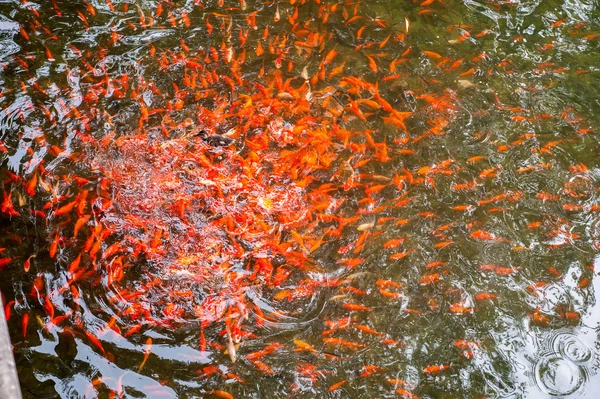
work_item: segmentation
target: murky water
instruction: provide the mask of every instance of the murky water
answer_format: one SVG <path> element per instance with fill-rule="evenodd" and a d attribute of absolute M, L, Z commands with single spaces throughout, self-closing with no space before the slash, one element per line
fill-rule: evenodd
<path fill-rule="evenodd" d="M 222 398 L 338 397 L 343 398 L 596 398 L 600 389 L 600 313 L 596 299 L 600 241 L 599 158 L 599 9 L 596 1 L 349 1 L 299 0 L 264 2 L 237 0 L 140 1 L 94 0 L 89 2 L 49 1 L 0 1 L 0 175 L 3 193 L 0 221 L 0 284 L 25 397 Z"/>

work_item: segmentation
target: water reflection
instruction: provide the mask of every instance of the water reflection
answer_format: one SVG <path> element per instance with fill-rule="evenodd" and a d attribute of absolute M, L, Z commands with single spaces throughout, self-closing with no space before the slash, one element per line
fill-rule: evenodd
<path fill-rule="evenodd" d="M 303 0 L 266 3 L 244 1 L 57 2 L 8 3 L 0 25 L 0 155 L 3 190 L 0 238 L 1 284 L 23 385 L 33 397 L 56 391 L 60 397 L 318 397 L 593 397 L 598 387 L 597 286 L 598 219 L 596 113 L 597 57 L 596 8 L 584 2 L 342 2 Z"/>

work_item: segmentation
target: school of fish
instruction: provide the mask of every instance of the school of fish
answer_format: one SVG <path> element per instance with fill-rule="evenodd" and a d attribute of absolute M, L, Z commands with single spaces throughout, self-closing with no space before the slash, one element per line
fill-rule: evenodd
<path fill-rule="evenodd" d="M 289 0 L 261 2 L 246 0 L 157 0 L 138 2 L 95 0 L 70 3 L 54 0 L 37 4 L 25 1 L 14 5 L 14 39 L 21 50 L 0 59 L 0 179 L 0 269 L 2 297 L 17 353 L 41 340 L 86 343 L 102 361 L 121 365 L 123 373 L 117 378 L 94 373 L 74 397 L 136 397 L 132 373 L 158 376 L 169 331 L 184 333 L 197 386 L 193 395 L 165 379 L 145 387 L 144 397 L 249 397 L 271 388 L 280 397 L 378 397 L 435 398 L 442 392 L 474 392 L 462 373 L 470 373 L 480 397 L 499 397 L 523 388 L 504 383 L 485 370 L 505 371 L 507 360 L 499 359 L 483 322 L 507 314 L 533 331 L 579 328 L 591 302 L 600 246 L 599 147 L 593 124 L 576 106 L 553 104 L 552 113 L 537 99 L 563 80 L 581 78 L 594 71 L 560 65 L 551 32 L 560 30 L 583 46 L 595 46 L 600 37 L 589 24 L 558 14 L 534 47 L 540 61 L 524 72 L 510 56 L 481 50 L 481 43 L 499 37 L 493 27 L 480 22 L 447 24 L 445 48 L 426 47 L 427 25 L 448 13 L 448 2 L 437 0 L 406 2 L 397 16 L 380 13 L 385 5 L 361 1 Z M 520 74 L 533 82 L 508 91 L 481 82 Z M 75 41 L 45 25 L 67 24 L 80 31 Z M 519 4 L 513 1 L 493 0 L 484 4 L 507 13 Z M 135 355 L 119 355 L 124 341 L 133 344 Z M 515 48 L 533 38 L 506 37 Z M 571 162 L 572 153 L 582 153 L 587 162 Z"/>

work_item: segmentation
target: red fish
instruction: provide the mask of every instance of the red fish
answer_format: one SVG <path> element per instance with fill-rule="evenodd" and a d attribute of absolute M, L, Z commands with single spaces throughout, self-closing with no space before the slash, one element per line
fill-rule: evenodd
<path fill-rule="evenodd" d="M 21 326 L 22 324 L 22 334 L 24 338 L 26 338 L 28 326 L 29 316 L 28 312 L 23 315 Z"/>
<path fill-rule="evenodd" d="M 13 259 L 11 258 L 0 258 L 0 270 L 1 270 L 7 265 L 11 263 L 12 263 Z"/>

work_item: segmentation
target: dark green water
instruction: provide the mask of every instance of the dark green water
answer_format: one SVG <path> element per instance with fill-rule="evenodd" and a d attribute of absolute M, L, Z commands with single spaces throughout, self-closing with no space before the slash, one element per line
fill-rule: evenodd
<path fill-rule="evenodd" d="M 600 9 L 597 2 L 511 2 L 439 1 L 423 6 L 410 1 L 330 2 L 176 1 L 0 2 L 0 175 L 4 199 L 0 223 L 0 259 L 13 259 L 0 269 L 0 289 L 11 314 L 9 321 L 24 397 L 197 398 L 225 391 L 237 398 L 395 398 L 596 398 L 600 392 L 600 311 L 595 290 L 600 263 L 599 126 Z M 249 309 L 235 363 L 226 353 L 224 313 L 242 303 Z M 212 148 L 188 132 L 200 127 L 235 139 L 231 146 Z M 292 274 L 278 286 L 266 271 L 251 275 L 260 258 Z M 56 212 L 88 190 L 90 203 L 81 211 Z M 98 257 L 83 249 L 87 236 L 100 246 Z M 73 239 L 76 221 L 87 213 L 91 218 Z M 120 259 L 105 252 L 112 244 L 122 242 Z M 80 253 L 84 254 L 78 278 L 71 266 Z M 153 339 L 149 357 L 141 369 L 148 337 Z M 292 252 L 304 255 L 305 261 L 295 266 Z M 257 364 L 252 354 L 270 347 L 264 355 Z M 389 118 L 404 112 L 404 125 Z M 346 379 L 347 383 L 329 393 L 329 387 Z M 221 305 L 221 316 L 205 316 Z M 149 250 L 158 230 L 160 245 Z M 265 248 L 278 245 L 279 258 Z M 207 347 L 200 342 L 200 324 L 203 328 Z M 190 196 L 187 211 L 176 211 Z"/>

